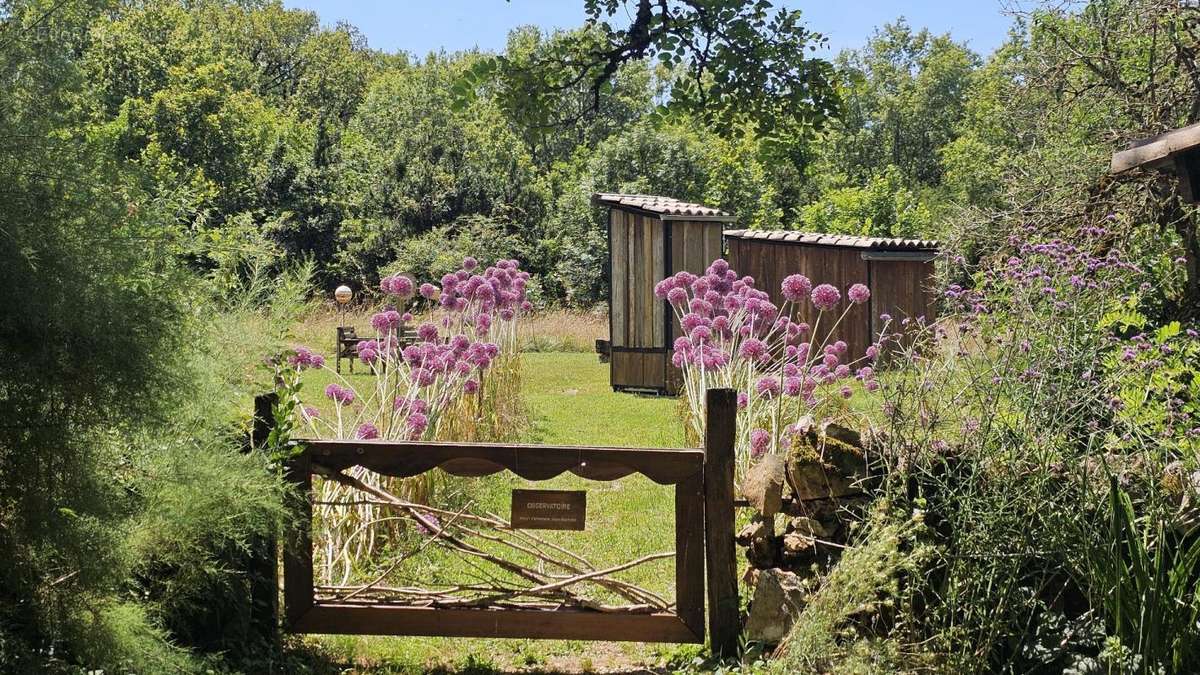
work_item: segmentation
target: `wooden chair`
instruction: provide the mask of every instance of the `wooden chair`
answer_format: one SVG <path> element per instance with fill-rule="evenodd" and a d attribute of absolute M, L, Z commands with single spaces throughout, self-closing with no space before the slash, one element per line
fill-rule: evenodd
<path fill-rule="evenodd" d="M 335 370 L 339 375 L 341 371 L 340 366 L 343 358 L 349 359 L 350 367 L 350 373 L 354 372 L 353 368 L 355 360 L 357 359 L 357 345 L 361 342 L 367 339 L 357 336 L 355 328 L 351 326 L 337 327 L 337 342 L 335 352 Z"/>

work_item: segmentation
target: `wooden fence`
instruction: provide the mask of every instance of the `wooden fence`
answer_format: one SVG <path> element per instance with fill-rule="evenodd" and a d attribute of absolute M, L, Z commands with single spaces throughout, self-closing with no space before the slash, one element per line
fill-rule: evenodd
<path fill-rule="evenodd" d="M 714 653 L 730 655 L 736 652 L 740 618 L 735 563 L 734 524 L 734 455 L 736 392 L 724 389 L 708 391 L 707 434 L 702 449 L 664 449 L 525 445 L 474 443 L 320 440 L 301 441 L 304 450 L 286 463 L 285 474 L 303 498 L 296 500 L 300 528 L 284 541 L 284 628 L 294 632 L 319 633 L 690 642 L 705 641 L 705 600 L 707 596 L 708 631 Z M 676 611 L 645 614 L 610 614 L 588 609 L 441 608 L 369 601 L 326 601 L 315 598 L 311 533 L 314 472 L 339 472 L 358 465 L 383 475 L 405 478 L 438 468 L 454 476 L 480 477 L 506 470 L 530 481 L 544 481 L 567 471 L 593 481 L 611 481 L 637 472 L 662 485 L 674 485 L 675 509 Z"/>

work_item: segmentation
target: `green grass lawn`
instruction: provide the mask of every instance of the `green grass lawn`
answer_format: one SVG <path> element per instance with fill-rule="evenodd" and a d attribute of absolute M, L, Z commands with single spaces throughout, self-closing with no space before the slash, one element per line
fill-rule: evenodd
<path fill-rule="evenodd" d="M 528 353 L 523 356 L 523 396 L 531 423 L 523 441 L 551 445 L 603 445 L 633 447 L 681 447 L 684 443 L 677 400 L 613 393 L 608 381 L 608 366 L 587 353 Z M 551 641 L 430 638 L 326 637 L 312 638 L 337 661 L 356 672 L 476 672 L 540 670 L 549 671 L 623 671 L 653 669 L 679 648 L 669 645 Z M 458 483 L 479 507 L 507 515 L 509 488 L 530 485 L 545 488 L 584 489 L 588 491 L 587 531 L 548 533 L 553 541 L 577 551 L 598 566 L 621 563 L 643 555 L 673 549 L 673 499 L 671 490 L 637 475 L 599 484 L 567 474 L 534 484 L 505 474 Z M 673 561 L 668 559 L 628 571 L 622 577 L 673 598 Z M 445 560 L 439 569 L 444 574 L 453 573 L 453 563 Z"/>

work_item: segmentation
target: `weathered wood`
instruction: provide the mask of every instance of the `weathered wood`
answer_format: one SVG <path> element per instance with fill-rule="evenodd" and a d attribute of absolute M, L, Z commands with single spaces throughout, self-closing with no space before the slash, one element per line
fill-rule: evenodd
<path fill-rule="evenodd" d="M 313 462 L 337 472 L 356 464 L 382 474 L 397 477 L 413 476 L 444 465 L 470 476 L 486 475 L 507 469 L 528 480 L 546 480 L 567 471 L 584 478 L 606 480 L 636 472 L 641 473 L 659 484 L 674 484 L 694 474 L 704 463 L 704 451 L 696 449 L 616 448 L 572 446 L 545 446 L 509 444 L 371 440 L 305 440 L 306 452 Z"/>
<path fill-rule="evenodd" d="M 268 643 L 277 642 L 279 634 L 279 618 L 278 542 L 274 533 L 251 539 L 247 546 L 247 574 L 249 583 L 250 621 L 252 634 L 260 636 Z M 254 397 L 254 414 L 250 438 L 250 448 L 264 452 L 268 437 L 275 424 L 274 408 L 279 398 L 277 393 L 272 392 Z"/>
<path fill-rule="evenodd" d="M 297 631 L 311 633 L 380 635 L 414 635 L 427 636 L 594 640 L 695 643 L 703 641 L 703 634 L 697 635 L 675 614 L 616 614 L 574 609 L 543 610 L 443 609 L 360 603 L 319 603 L 301 618 L 295 625 Z"/>
<path fill-rule="evenodd" d="M 705 551 L 704 450 L 692 449 L 673 450 L 449 443 L 317 440 L 305 442 L 305 450 L 286 464 L 286 478 L 296 489 L 300 530 L 289 538 L 285 554 L 285 597 L 289 629 L 299 632 L 408 635 L 700 642 L 704 640 L 704 559 Z M 607 480 L 636 471 L 660 483 L 676 485 L 676 613 L 605 612 L 594 609 L 496 608 L 461 609 L 314 600 L 311 529 L 311 475 L 315 470 L 327 476 L 355 464 L 390 475 L 405 476 L 422 467 L 442 466 L 473 475 L 506 468 L 535 481 L 554 476 L 566 469 L 585 477 Z"/>
<path fill-rule="evenodd" d="M 1138 168 L 1156 168 L 1170 164 L 1172 157 L 1178 154 L 1200 146 L 1200 122 L 1183 128 L 1170 131 L 1137 142 L 1130 148 L 1116 153 L 1111 157 L 1110 171 L 1115 174 Z"/>
<path fill-rule="evenodd" d="M 310 457 L 307 451 L 285 462 L 284 473 L 285 481 L 294 488 L 287 498 L 294 500 L 292 504 L 297 526 L 287 533 L 285 539 L 283 564 L 285 581 L 284 588 L 285 617 L 286 623 L 293 631 L 297 629 L 298 621 L 307 614 L 314 604 L 311 524 L 312 520 L 312 490 Z"/>
<path fill-rule="evenodd" d="M 732 657 L 737 651 L 740 628 L 739 602 L 736 571 L 736 557 L 734 525 L 734 481 L 736 422 L 736 391 L 729 389 L 710 389 L 706 394 L 705 473 L 705 532 L 708 575 L 709 631 L 713 654 Z"/>
<path fill-rule="evenodd" d="M 628 327 L 628 299 L 627 295 L 628 275 L 627 239 L 623 212 L 615 209 L 610 212 L 610 256 L 611 260 L 610 277 L 611 290 L 610 297 L 610 337 L 612 346 L 625 346 L 629 343 L 627 333 Z"/>
<path fill-rule="evenodd" d="M 704 529 L 704 477 L 702 469 L 676 485 L 675 493 L 676 565 L 676 613 L 698 639 L 703 642 L 705 628 L 704 623 L 705 586 L 704 567 L 705 548 Z"/>

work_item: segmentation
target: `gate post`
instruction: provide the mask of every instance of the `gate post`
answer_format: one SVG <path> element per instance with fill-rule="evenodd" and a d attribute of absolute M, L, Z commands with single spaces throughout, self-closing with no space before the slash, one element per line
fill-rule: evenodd
<path fill-rule="evenodd" d="M 705 533 L 708 576 L 709 632 L 713 655 L 727 657 L 736 656 L 740 631 L 740 611 L 736 570 L 736 555 L 734 527 L 734 484 L 737 392 L 731 389 L 709 389 L 706 393 L 705 457 L 704 483 L 705 501 Z"/>
<path fill-rule="evenodd" d="M 255 537 L 248 545 L 248 573 L 250 609 L 250 626 L 255 636 L 272 645 L 277 642 L 279 631 L 278 549 L 276 537 L 269 535 L 265 537 Z M 255 396 L 250 444 L 252 452 L 265 452 L 264 446 L 271 431 L 275 424 L 274 407 L 278 400 L 278 394 L 273 392 Z"/>

